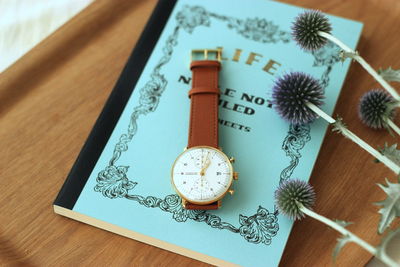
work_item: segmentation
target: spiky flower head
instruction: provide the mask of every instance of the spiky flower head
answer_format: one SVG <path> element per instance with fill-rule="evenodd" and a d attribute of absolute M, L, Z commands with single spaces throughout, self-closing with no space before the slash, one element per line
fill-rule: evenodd
<path fill-rule="evenodd" d="M 322 47 L 327 43 L 327 39 L 323 37 L 318 34 L 319 31 L 329 33 L 331 33 L 332 29 L 331 25 L 328 19 L 322 12 L 315 10 L 308 10 L 298 15 L 293 23 L 292 28 L 292 34 L 293 38 L 298 44 L 302 49 L 312 51 L 318 50 Z"/>
<path fill-rule="evenodd" d="M 362 122 L 368 126 L 375 129 L 379 129 L 388 127 L 386 120 L 389 119 L 393 119 L 395 114 L 394 110 L 389 105 L 394 104 L 395 100 L 385 91 L 380 89 L 374 89 L 364 94 L 361 98 L 359 104 L 359 116 Z"/>
<path fill-rule="evenodd" d="M 281 116 L 292 124 L 299 125 L 307 124 L 315 120 L 319 116 L 307 107 L 306 103 L 309 102 L 319 107 L 323 104 L 324 93 L 322 87 L 318 81 L 309 75 L 302 72 L 291 72 L 293 73 L 286 74 L 276 80 L 272 90 L 272 103 L 277 111 Z"/>
<path fill-rule="evenodd" d="M 316 197 L 315 192 L 311 185 L 304 181 L 297 179 L 291 179 L 283 182 L 278 188 L 275 192 L 275 202 L 278 209 L 281 213 L 289 217 L 294 220 L 301 219 L 305 216 L 300 207 L 303 206 L 306 208 L 311 208 L 315 202 Z"/>

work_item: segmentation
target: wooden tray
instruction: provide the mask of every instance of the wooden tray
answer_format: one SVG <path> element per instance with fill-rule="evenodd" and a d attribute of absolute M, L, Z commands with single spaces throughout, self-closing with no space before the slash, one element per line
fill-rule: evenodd
<path fill-rule="evenodd" d="M 22 264 L 34 266 L 74 266 L 78 265 L 153 266 L 209 266 L 202 263 L 53 214 L 52 203 L 55 198 L 125 63 L 157 0 L 140 1 L 136 0 L 99 0 L 87 8 L 0 75 L 0 140 L 2 155 L 0 159 L 0 264 Z M 379 219 L 376 206 L 371 203 L 384 199 L 384 193 L 374 184 L 383 181 L 385 177 L 394 178 L 390 170 L 373 162 L 373 158 L 350 141 L 337 134 L 328 132 L 310 181 L 317 191 L 318 200 L 315 210 L 326 216 L 354 222 L 349 228 L 370 243 L 376 244 L 380 241 L 375 229 Z M 398 38 L 400 4 L 399 0 L 356 0 L 348 1 L 286 0 L 284 2 L 322 10 L 329 13 L 365 22 L 363 36 L 359 45 L 359 51 L 375 68 L 392 66 L 400 69 L 400 45 Z M 282 259 L 281 266 L 332 266 L 331 254 L 339 234 L 312 219 L 305 219 L 295 225 Z M 390 136 L 387 132 L 370 130 L 362 125 L 357 114 L 358 100 L 363 93 L 379 85 L 357 64 L 353 63 L 334 114 L 339 114 L 353 131 L 375 147 L 397 142 L 397 138 Z M 372 256 L 352 243 L 344 248 L 337 261 L 337 266 L 363 266 Z"/>

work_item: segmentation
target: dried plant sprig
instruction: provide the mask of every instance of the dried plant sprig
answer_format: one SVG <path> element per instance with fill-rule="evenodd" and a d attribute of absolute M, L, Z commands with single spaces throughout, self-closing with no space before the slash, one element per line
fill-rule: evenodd
<path fill-rule="evenodd" d="M 390 146 L 386 143 L 385 143 L 384 147 L 379 149 L 379 150 L 384 156 L 388 158 L 392 161 L 399 165 L 400 165 L 400 150 L 398 149 L 397 148 L 397 144 L 394 144 Z M 399 181 L 400 183 L 400 180 Z"/>
<path fill-rule="evenodd" d="M 396 101 L 400 101 L 400 96 L 394 88 L 386 81 L 355 51 L 331 34 L 331 28 L 330 23 L 325 15 L 321 12 L 310 10 L 299 15 L 295 20 L 292 27 L 293 31 L 293 36 L 301 48 L 313 51 L 323 46 L 326 42 L 322 41 L 321 37 L 334 43 L 344 50 L 345 55 L 357 61 L 368 73 L 374 77 L 389 94 L 391 94 Z M 329 27 L 321 27 L 321 25 L 329 25 Z M 306 19 L 311 18 L 313 19 Z"/>
<path fill-rule="evenodd" d="M 375 89 L 369 91 L 363 95 L 360 99 L 358 110 L 359 116 L 362 122 L 368 126 L 374 129 L 383 129 L 381 128 L 391 129 L 400 135 L 400 130 L 398 126 L 392 121 L 394 117 L 395 113 L 393 107 L 395 105 L 395 101 L 386 91 L 379 89 Z"/>
<path fill-rule="evenodd" d="M 400 174 L 400 167 L 394 162 L 390 159 L 380 153 L 371 146 L 364 141 L 348 129 L 346 125 L 343 123 L 341 118 L 337 118 L 339 119 L 335 120 L 334 125 L 333 131 L 337 131 L 357 144 L 377 159 L 384 164 L 393 171 L 396 175 Z"/>
<path fill-rule="evenodd" d="M 384 258 L 389 261 L 391 261 L 391 258 L 386 254 L 388 244 L 395 238 L 398 237 L 400 237 L 400 228 L 397 229 L 392 231 L 391 231 L 381 240 L 381 244 L 378 246 L 377 251 L 378 249 L 378 254 L 380 254 L 382 258 Z M 397 262 L 397 266 L 400 266 L 399 262 L 398 264 Z"/>
<path fill-rule="evenodd" d="M 387 265 L 391 267 L 400 267 L 397 263 L 389 257 L 388 257 L 386 253 L 380 249 L 374 247 L 348 230 L 344 227 L 325 217 L 311 210 L 304 207 L 300 206 L 300 210 L 305 214 L 321 222 L 334 229 L 343 235 L 343 239 L 338 241 L 341 243 L 336 248 L 336 256 L 342 247 L 349 242 L 353 242 L 357 244 L 369 252 L 377 258 Z"/>
<path fill-rule="evenodd" d="M 335 129 L 353 141 L 383 163 L 398 175 L 400 172 L 400 167 L 389 159 L 384 156 L 350 131 L 341 122 L 341 120 L 337 121 L 320 109 L 318 106 L 322 104 L 321 100 L 323 97 L 321 86 L 319 86 L 319 82 L 311 76 L 301 72 L 293 72 L 280 77 L 278 77 L 273 88 L 272 101 L 277 112 L 285 119 L 294 124 L 303 124 L 311 122 L 318 116 L 322 117 L 324 119 L 329 123 L 335 125 Z"/>
<path fill-rule="evenodd" d="M 394 81 L 395 82 L 400 82 L 400 70 L 395 70 L 390 67 L 386 69 L 380 69 L 378 70 L 378 74 L 385 80 L 388 82 Z"/>
<path fill-rule="evenodd" d="M 345 228 L 345 227 L 342 223 L 338 223 L 327 218 L 315 212 L 310 209 L 312 204 L 315 200 L 315 193 L 311 185 L 308 184 L 303 181 L 296 179 L 284 181 L 275 192 L 275 202 L 280 212 L 287 215 L 293 219 L 301 219 L 305 214 L 321 222 L 334 229 L 343 235 L 343 238 L 339 239 L 339 244 L 334 251 L 334 255 L 337 255 L 342 247 L 349 242 L 353 242 L 359 245 L 389 266 L 399 266 L 395 262 L 384 253 L 363 240 Z"/>
<path fill-rule="evenodd" d="M 349 57 L 356 61 L 375 79 L 396 101 L 400 101 L 400 96 L 395 89 L 376 72 L 359 54 L 359 53 L 355 51 L 346 45 L 338 39 L 329 33 L 321 31 L 317 33 L 323 37 L 331 41 L 336 44 L 340 47 L 347 53 L 348 57 Z"/>
<path fill-rule="evenodd" d="M 400 217 L 400 183 L 390 183 L 387 178 L 386 181 L 387 187 L 383 184 L 378 184 L 379 187 L 384 191 L 387 197 L 384 201 L 374 203 L 382 208 L 378 211 L 381 215 L 381 219 L 379 223 L 378 229 L 378 233 L 381 234 L 387 229 L 395 218 L 396 217 Z"/>

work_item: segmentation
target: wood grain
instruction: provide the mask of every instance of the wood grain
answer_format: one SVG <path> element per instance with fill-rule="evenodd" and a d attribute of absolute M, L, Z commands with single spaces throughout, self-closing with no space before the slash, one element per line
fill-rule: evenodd
<path fill-rule="evenodd" d="M 2 153 L 0 160 L 0 266 L 74 266 L 78 265 L 153 266 L 209 266 L 203 263 L 104 231 L 54 214 L 52 208 L 52 203 L 71 167 L 141 32 L 157 0 L 120 0 L 117 5 L 113 0 L 98 0 L 36 47 L 0 76 L 0 145 Z M 331 218 L 337 218 L 354 222 L 349 228 L 369 242 L 377 245 L 379 239 L 375 230 L 379 217 L 372 203 L 383 199 L 384 195 L 375 184 L 387 177 L 394 178 L 390 170 L 379 164 L 375 164 L 370 156 L 348 140 L 328 131 L 310 181 L 317 191 L 318 199 L 315 210 Z M 285 2 L 321 10 L 325 12 L 365 22 L 365 27 L 358 51 L 376 68 L 392 66 L 400 69 L 400 60 L 398 37 L 400 6 L 399 0 L 354 0 L 350 1 L 336 0 L 325 1 L 315 0 L 286 0 Z M 281 266 L 332 266 L 331 253 L 338 234 L 312 219 L 305 219 L 295 224 L 281 262 Z M 356 64 L 352 65 L 334 114 L 340 114 L 353 131 L 375 147 L 382 146 L 385 142 L 394 143 L 398 139 L 384 132 L 370 130 L 360 123 L 356 110 L 359 97 L 368 90 L 379 86 Z M 345 247 L 337 262 L 337 266 L 362 266 L 370 259 L 370 255 L 357 246 L 350 244 Z"/>

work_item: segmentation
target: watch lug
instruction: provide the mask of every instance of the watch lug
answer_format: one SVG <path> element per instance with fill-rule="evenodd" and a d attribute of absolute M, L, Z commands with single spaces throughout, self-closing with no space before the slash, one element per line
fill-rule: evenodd
<path fill-rule="evenodd" d="M 234 157 L 230 157 L 229 160 L 232 164 L 233 163 L 235 162 L 235 158 Z"/>
<path fill-rule="evenodd" d="M 182 204 L 183 208 L 186 208 L 186 205 L 187 201 L 183 199 L 182 200 Z"/>
<path fill-rule="evenodd" d="M 218 200 L 217 205 L 218 203 L 218 208 L 220 208 L 222 204 L 222 201 L 220 200 Z"/>
<path fill-rule="evenodd" d="M 189 148 L 187 147 L 186 147 L 182 150 L 185 151 Z"/>

